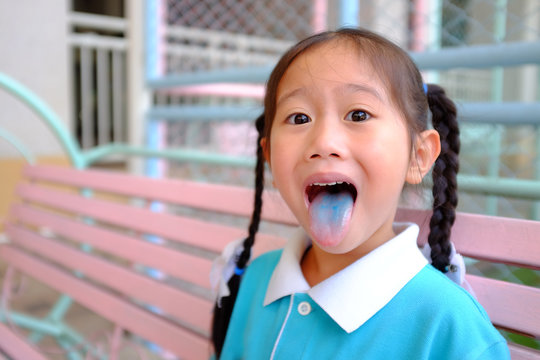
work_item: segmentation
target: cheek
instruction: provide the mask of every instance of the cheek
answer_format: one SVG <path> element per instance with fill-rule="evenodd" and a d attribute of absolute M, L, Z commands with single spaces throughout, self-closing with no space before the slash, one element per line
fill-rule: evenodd
<path fill-rule="evenodd" d="M 283 145 L 278 141 L 276 141 L 276 137 L 273 136 L 267 149 L 267 160 L 270 167 L 271 173 L 274 181 L 278 181 L 282 173 L 286 171 L 287 165 L 287 159 L 286 152 Z"/>
<path fill-rule="evenodd" d="M 291 206 L 291 200 L 299 190 L 297 182 L 293 181 L 298 175 L 298 161 L 299 163 L 298 153 L 299 149 L 298 142 L 294 142 L 288 141 L 286 136 L 274 136 L 274 133 L 271 141 L 269 153 L 270 155 L 270 162 L 269 162 L 272 178 L 273 185 L 280 193 L 287 203 Z"/>
<path fill-rule="evenodd" d="M 371 155 L 367 161 L 369 161 L 374 175 L 383 181 L 388 182 L 404 182 L 407 171 L 409 167 L 411 151 L 411 145 L 407 134 L 401 129 L 395 129 L 395 131 L 390 131 L 383 134 L 375 141 L 371 145 Z"/>
<path fill-rule="evenodd" d="M 291 150 L 290 146 L 287 145 L 288 141 L 285 135 L 277 130 L 272 132 L 270 139 L 268 143 L 268 155 L 270 159 L 270 163 L 273 169 L 275 165 L 279 166 L 282 161 L 287 160 L 289 154 Z"/>

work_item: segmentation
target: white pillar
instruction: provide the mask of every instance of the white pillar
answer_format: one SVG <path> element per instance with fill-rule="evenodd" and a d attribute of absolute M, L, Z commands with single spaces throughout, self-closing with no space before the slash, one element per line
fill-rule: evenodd
<path fill-rule="evenodd" d="M 375 7 L 373 17 L 373 25 L 371 29 L 393 41 L 393 42 L 406 49 L 409 30 L 409 0 L 388 0 L 383 2 L 373 2 Z"/>
<path fill-rule="evenodd" d="M 150 93 L 145 86 L 144 63 L 145 56 L 144 41 L 145 36 L 144 31 L 144 0 L 132 0 L 126 2 L 126 18 L 128 22 L 128 26 L 126 35 L 128 44 L 127 51 L 127 118 L 128 140 L 131 145 L 144 146 L 145 114 L 150 105 Z M 130 170 L 137 173 L 143 173 L 142 160 L 133 158 L 129 163 Z"/>

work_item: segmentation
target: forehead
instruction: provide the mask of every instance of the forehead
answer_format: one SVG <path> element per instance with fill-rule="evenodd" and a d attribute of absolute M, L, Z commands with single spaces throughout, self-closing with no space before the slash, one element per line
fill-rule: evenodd
<path fill-rule="evenodd" d="M 326 90 L 333 87 L 340 87 L 344 89 L 352 89 L 356 86 L 372 89 L 378 94 L 381 100 L 386 100 L 386 90 L 372 64 L 353 41 L 345 39 L 334 39 L 308 49 L 296 57 L 286 70 L 277 88 L 277 94 L 278 103 L 280 97 L 302 87 L 306 91 Z"/>

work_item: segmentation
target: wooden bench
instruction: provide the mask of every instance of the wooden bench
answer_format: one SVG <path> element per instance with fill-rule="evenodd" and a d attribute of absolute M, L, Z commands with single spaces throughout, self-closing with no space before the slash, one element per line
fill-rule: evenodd
<path fill-rule="evenodd" d="M 119 340 L 136 337 L 141 338 L 183 359 L 207 359 L 212 352 L 208 337 L 212 306 L 209 278 L 212 258 L 230 241 L 244 237 L 252 205 L 252 191 L 246 188 L 168 179 L 151 179 L 139 176 L 92 170 L 76 170 L 62 167 L 28 166 L 24 170 L 25 181 L 15 189 L 20 201 L 11 208 L 4 228 L 9 242 L 0 246 L 0 262 L 10 265 L 4 283 L 9 283 L 13 271 L 24 274 L 70 297 L 75 302 L 110 322 L 113 335 L 110 346 L 105 349 L 92 346 L 91 339 L 77 345 L 80 333 L 62 320 L 69 300 L 64 295 L 46 317 L 40 320 L 45 325 L 32 330 L 33 336 L 46 335 L 54 336 L 69 352 L 72 346 L 115 358 L 122 346 Z M 469 257 L 540 269 L 540 222 L 517 220 L 466 214 L 459 214 L 453 234 L 453 239 L 459 252 Z M 469 275 L 468 280 L 496 326 L 540 339 L 540 289 Z M 276 193 L 266 193 L 263 217 L 265 221 L 257 241 L 256 254 L 282 246 L 286 236 L 297 224 Z M 45 359 L 47 354 L 40 355 L 40 349 L 19 338 L 24 322 L 24 314 L 12 311 L 7 316 L 8 321 L 0 325 L 0 352 L 15 359 Z M 425 241 L 428 212 L 416 210 L 400 210 L 399 220 L 411 220 L 422 226 L 421 241 Z M 540 352 L 516 345 L 510 345 L 514 359 L 540 359 Z M 9 297 L 9 286 L 4 286 L 4 297 Z M 71 351 L 70 358 L 85 358 Z"/>

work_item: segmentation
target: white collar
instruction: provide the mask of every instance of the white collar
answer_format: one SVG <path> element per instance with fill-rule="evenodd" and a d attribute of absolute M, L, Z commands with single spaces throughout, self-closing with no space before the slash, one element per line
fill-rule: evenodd
<path fill-rule="evenodd" d="M 300 265 L 301 258 L 311 242 L 304 233 L 300 236 L 291 239 L 286 245 L 269 282 L 264 302 L 265 306 L 283 297 L 296 293 L 306 293 L 341 327 L 348 333 L 353 332 L 379 311 L 428 263 L 418 248 L 416 242 L 419 231 L 417 224 L 407 223 L 394 223 L 394 231 L 398 235 L 361 258 L 352 264 L 313 287 L 309 286 L 303 275 Z"/>

